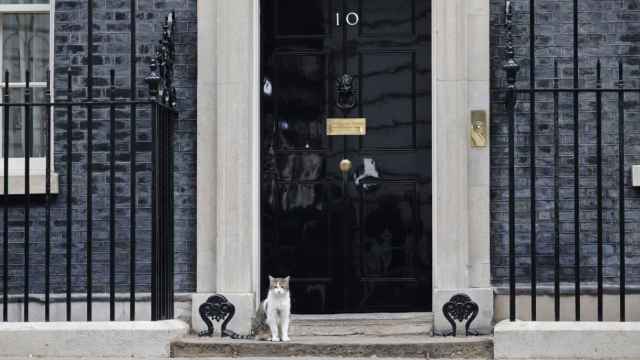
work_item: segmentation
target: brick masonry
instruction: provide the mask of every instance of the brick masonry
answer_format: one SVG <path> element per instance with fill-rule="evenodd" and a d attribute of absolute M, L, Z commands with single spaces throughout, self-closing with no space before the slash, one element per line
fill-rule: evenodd
<path fill-rule="evenodd" d="M 178 31 L 176 78 L 180 115 L 176 137 L 176 289 L 181 292 L 194 290 L 195 215 L 196 67 L 196 0 L 138 0 L 137 24 L 138 96 L 148 96 L 142 79 L 148 72 L 148 59 L 159 36 L 161 19 L 171 8 L 177 11 Z M 623 58 L 627 86 L 639 86 L 640 52 L 637 42 L 640 38 L 640 0 L 580 0 L 580 76 L 583 87 L 595 84 L 595 61 L 602 60 L 604 86 L 612 86 L 617 76 L 617 60 Z M 536 102 L 537 236 L 537 278 L 540 283 L 549 285 L 553 278 L 553 110 L 551 97 L 539 95 Z M 494 91 L 492 95 L 491 152 L 491 233 L 492 281 L 497 286 L 505 286 L 507 279 L 507 125 L 502 93 Z M 116 68 L 118 88 L 129 87 L 129 28 L 130 14 L 127 0 L 95 0 L 95 33 L 95 97 L 108 96 L 108 70 Z M 538 86 L 551 86 L 554 58 L 559 62 L 561 87 L 572 85 L 572 0 L 536 0 L 536 69 Z M 70 66 L 75 75 L 73 96 L 86 97 L 87 34 L 86 0 L 57 0 L 55 16 L 55 45 L 56 95 L 65 96 L 65 71 Z M 580 97 L 581 175 L 581 272 L 584 283 L 595 281 L 596 228 L 595 201 L 595 96 L 588 94 Z M 617 101 L 614 94 L 603 97 L 604 175 L 605 281 L 614 286 L 619 276 L 619 237 L 617 233 L 617 143 Z M 95 116 L 94 133 L 94 241 L 95 291 L 108 290 L 108 153 L 105 146 L 110 136 L 104 112 Z M 561 272 L 563 281 L 571 281 L 574 275 L 573 188 L 573 128 L 572 99 L 564 94 L 560 99 L 560 174 Z M 524 94 L 519 99 L 516 129 L 517 157 L 516 206 L 518 280 L 527 283 L 531 273 L 529 172 L 529 100 Z M 76 274 L 85 273 L 86 188 L 82 173 L 86 170 L 86 120 L 77 115 L 73 125 L 74 151 L 74 206 L 73 267 Z M 64 266 L 65 183 L 65 121 L 56 116 L 55 170 L 60 174 L 61 192 L 53 201 L 52 288 L 59 293 L 65 288 Z M 147 289 L 150 281 L 150 232 L 143 224 L 149 220 L 148 159 L 140 153 L 138 213 L 138 283 L 141 290 Z M 627 276 L 629 285 L 640 285 L 640 265 L 635 259 L 640 252 L 640 191 L 630 187 L 630 172 L 626 171 L 625 187 L 627 223 Z M 491 47 L 492 89 L 503 88 L 504 0 L 491 0 Z M 518 79 L 518 87 L 529 87 L 528 0 L 515 1 L 516 54 L 522 67 Z M 625 101 L 626 167 L 640 162 L 640 102 L 637 95 L 630 95 Z M 43 208 L 39 207 L 32 212 L 31 287 L 33 292 L 42 291 L 44 276 Z M 10 277 L 13 291 L 19 291 L 23 279 L 22 212 L 18 207 L 11 210 L 10 259 Z M 117 281 L 119 290 L 128 287 L 128 196 L 122 195 L 118 200 L 118 267 Z M 125 120 L 126 110 L 121 108 L 118 125 L 118 193 L 128 194 L 128 124 Z M 140 119 L 138 141 L 143 149 L 149 138 L 148 126 Z M 74 291 L 84 291 L 85 277 L 74 276 Z M 118 95 L 128 96 L 128 90 L 119 90 Z"/>
<path fill-rule="evenodd" d="M 175 81 L 178 94 L 179 119 L 176 126 L 175 147 L 175 224 L 176 228 L 175 283 L 177 292 L 191 292 L 195 286 L 195 268 L 196 118 L 196 0 L 137 0 L 136 21 L 137 97 L 149 97 L 143 78 L 149 73 L 149 59 L 161 35 L 161 22 L 170 10 L 175 10 L 177 19 Z M 109 97 L 109 70 L 116 69 L 117 97 L 130 97 L 130 21 L 129 0 L 94 0 L 94 94 L 95 98 Z M 109 146 L 110 132 L 107 109 L 98 109 L 94 111 L 93 138 L 93 290 L 97 293 L 109 291 Z M 76 99 L 86 97 L 87 59 L 87 0 L 57 0 L 55 6 L 55 95 L 60 98 L 66 97 L 67 67 L 74 74 L 73 95 Z M 86 260 L 87 191 L 86 187 L 87 135 L 86 111 L 76 109 L 73 118 L 73 195 L 72 284 L 74 292 L 84 292 L 86 287 Z M 116 108 L 117 173 L 116 178 L 116 291 L 127 291 L 129 284 L 129 180 L 130 162 L 129 143 L 130 137 L 129 108 Z M 150 231 L 150 131 L 148 107 L 138 109 L 137 144 L 140 151 L 137 155 L 137 240 L 136 265 L 138 291 L 149 291 L 151 266 Z M 55 171 L 60 175 L 60 193 L 52 199 L 51 284 L 53 292 L 62 293 L 66 286 L 65 268 L 66 260 L 66 185 L 68 181 L 66 174 L 66 111 L 58 108 L 55 118 Z M 10 211 L 9 272 L 11 293 L 21 293 L 24 281 L 24 212 L 19 205 L 23 199 L 16 198 Z M 30 289 L 31 293 L 42 293 L 44 286 L 44 199 L 36 196 L 31 214 Z"/>
<path fill-rule="evenodd" d="M 619 59 L 623 59 L 625 86 L 636 87 L 640 84 L 640 48 L 636 45 L 640 35 L 640 0 L 579 0 L 579 41 L 580 87 L 595 87 L 595 63 L 601 59 L 603 87 L 613 87 L 618 76 L 617 65 Z M 554 199 L 553 97 L 548 95 L 537 95 L 535 103 L 536 115 L 536 178 L 537 280 L 542 285 L 550 285 L 553 280 L 554 252 Z M 492 94 L 491 151 L 491 233 L 492 279 L 496 286 L 506 286 L 508 279 L 508 125 L 504 104 L 504 94 L 494 90 Z M 595 94 L 586 94 L 579 97 L 580 164 L 580 267 L 582 280 L 587 287 L 596 281 L 597 228 L 596 205 L 596 115 Z M 536 86 L 551 87 L 553 83 L 553 63 L 556 58 L 559 66 L 560 87 L 571 87 L 573 83 L 572 0 L 536 0 Z M 617 94 L 603 95 L 603 166 L 604 272 L 605 284 L 616 287 L 619 281 L 618 184 L 618 123 Z M 518 281 L 524 284 L 531 276 L 531 252 L 530 131 L 530 105 L 528 95 L 523 94 L 518 97 L 516 128 L 516 259 Z M 560 250 L 561 280 L 568 285 L 574 278 L 575 251 L 573 172 L 574 121 L 572 96 L 565 94 L 559 98 L 560 150 Z M 630 94 L 625 97 L 625 192 L 627 282 L 629 286 L 640 285 L 640 264 L 637 260 L 640 249 L 640 190 L 631 187 L 630 165 L 640 163 L 640 111 L 638 94 Z M 514 1 L 514 28 L 517 59 L 521 66 L 518 78 L 518 87 L 530 87 L 529 72 L 531 64 L 529 50 L 529 0 Z M 504 88 L 504 73 L 501 67 L 504 60 L 504 0 L 491 0 L 491 51 L 492 89 Z"/>

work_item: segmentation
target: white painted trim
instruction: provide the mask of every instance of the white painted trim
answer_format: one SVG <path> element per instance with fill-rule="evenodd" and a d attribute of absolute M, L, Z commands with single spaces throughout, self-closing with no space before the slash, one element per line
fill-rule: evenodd
<path fill-rule="evenodd" d="M 252 56 L 252 77 L 251 75 L 252 91 L 251 128 L 253 131 L 251 135 L 252 163 L 253 161 L 251 181 L 252 199 L 252 210 L 253 222 L 252 233 L 253 245 L 252 249 L 253 265 L 253 290 L 256 300 L 255 304 L 259 304 L 261 300 L 260 288 L 261 280 L 261 183 L 261 123 L 260 114 L 261 82 L 260 75 L 261 71 L 260 64 L 261 60 L 260 45 L 260 0 L 253 0 L 252 23 L 252 49 L 254 49 Z"/>
<path fill-rule="evenodd" d="M 216 247 L 217 235 L 217 209 L 219 205 L 217 199 L 218 169 L 217 152 L 218 140 L 216 135 L 218 103 L 217 82 L 217 64 L 219 60 L 217 48 L 217 3 L 210 0 L 197 0 L 197 7 L 197 30 L 199 35 L 197 39 L 197 65 L 199 69 L 210 67 L 210 71 L 199 71 L 197 79 L 197 152 L 197 179 L 196 243 L 196 292 L 201 293 L 210 293 L 216 291 L 217 283 L 217 251 Z"/>
<path fill-rule="evenodd" d="M 30 174 L 29 179 L 29 195 L 37 195 L 46 194 L 46 176 L 42 174 Z M 9 175 L 8 190 L 8 195 L 25 195 L 25 175 Z M 59 194 L 59 177 L 57 173 L 50 173 L 50 189 L 49 194 Z M 4 176 L 0 175 L 0 195 L 4 195 Z"/>
<path fill-rule="evenodd" d="M 490 41 L 489 36 L 490 10 L 490 0 L 433 0 L 432 5 L 432 68 L 433 80 L 432 84 L 433 104 L 432 120 L 433 208 L 433 310 L 441 309 L 451 292 L 476 293 L 482 289 L 484 295 L 477 295 L 481 312 L 487 312 L 487 316 L 476 318 L 475 325 L 486 329 L 490 329 L 493 307 L 487 298 L 492 296 L 490 280 L 489 175 L 489 148 L 472 148 L 469 139 L 471 109 L 490 111 L 489 86 Z M 435 332 L 448 330 L 447 324 L 439 325 L 436 320 Z"/>
<path fill-rule="evenodd" d="M 9 88 L 25 88 L 26 86 L 26 82 L 10 82 L 9 84 Z M 30 88 L 46 88 L 46 82 L 29 82 Z M 0 47 L 1 49 L 1 44 Z"/>
<path fill-rule="evenodd" d="M 8 171 L 9 185 L 9 189 L 8 194 L 13 195 L 25 195 L 25 158 L 20 158 L 9 158 L 9 167 Z M 30 194 L 46 194 L 46 157 L 32 157 L 30 160 L 30 172 L 29 176 Z M 59 194 L 59 175 L 55 171 L 53 156 L 53 147 L 52 150 L 51 168 L 50 179 L 50 194 Z M 4 195 L 4 158 L 0 158 L 0 195 Z M 53 141 L 50 143 L 53 145 Z"/>
<path fill-rule="evenodd" d="M 51 11 L 54 7 L 54 0 L 52 0 L 50 4 L 4 4 L 0 5 L 0 12 L 5 13 L 46 13 Z"/>
<path fill-rule="evenodd" d="M 198 235 L 197 285 L 198 296 L 217 291 L 235 297 L 246 304 L 244 311 L 260 298 L 260 122 L 260 78 L 259 0 L 220 1 L 198 0 L 198 31 L 202 36 L 198 37 L 198 68 L 212 68 L 198 76 Z M 482 50 L 488 51 L 488 32 L 479 31 L 489 27 L 488 0 L 434 0 L 433 4 L 432 35 L 433 142 L 433 290 L 488 288 L 485 277 L 474 278 L 475 274 L 488 273 L 489 265 L 482 252 L 488 251 L 489 245 L 485 217 L 488 213 L 488 180 L 488 148 L 483 150 L 471 149 L 469 143 L 469 109 L 489 109 L 488 104 L 488 58 Z M 471 204 L 480 215 L 479 222 L 472 222 Z M 434 301 L 434 310 L 443 306 Z M 246 19 L 242 22 L 233 22 L 235 18 Z"/>
<path fill-rule="evenodd" d="M 49 14 L 49 78 L 51 98 L 55 98 L 55 76 L 54 72 L 55 52 L 55 12 L 51 10 L 55 8 L 55 0 L 50 0 L 49 4 L 6 4 L 0 5 L 0 13 L 45 13 Z M 25 183 L 24 177 L 25 171 L 25 161 L 23 157 L 9 158 L 9 194 L 20 194 L 24 193 Z M 44 180 L 46 169 L 46 164 L 45 157 L 30 157 L 30 193 L 35 194 L 45 194 Z M 52 130 L 50 136 L 50 142 L 51 146 L 49 155 L 50 159 L 51 173 L 51 194 L 56 194 L 59 192 L 58 185 L 58 174 L 54 172 L 55 166 L 55 112 L 52 108 L 50 123 Z M 22 88 L 26 87 L 26 82 L 9 82 L 9 88 Z M 46 88 L 47 82 L 30 82 L 30 87 L 35 88 Z M 4 159 L 0 157 L 0 178 L 4 177 Z M 4 42 L 0 41 L 0 54 L 2 54 Z M 4 156 L 2 153 L 2 139 L 0 138 L 0 156 Z M 4 194 L 4 188 L 0 186 L 0 195 Z M 4 80 L 4 71 L 0 75 L 0 80 Z M 0 127 L 0 137 L 3 130 Z"/>

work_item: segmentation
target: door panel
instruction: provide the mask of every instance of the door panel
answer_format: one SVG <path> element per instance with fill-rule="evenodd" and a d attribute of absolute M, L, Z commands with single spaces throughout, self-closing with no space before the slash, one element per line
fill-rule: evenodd
<path fill-rule="evenodd" d="M 327 114 L 327 65 L 329 61 L 326 53 L 320 52 L 306 52 L 275 53 L 273 62 L 275 68 L 272 88 L 276 83 L 278 91 L 273 93 L 276 102 L 274 112 L 277 123 L 277 149 L 309 149 L 326 148 L 325 121 Z"/>
<path fill-rule="evenodd" d="M 292 277 L 293 312 L 300 313 L 372 312 L 379 311 L 428 311 L 431 307 L 431 125 L 430 6 L 426 1 L 412 0 L 389 1 L 385 0 L 263 0 L 261 9 L 263 94 L 261 102 L 262 150 L 262 272 L 265 292 L 267 274 Z M 326 136 L 327 117 L 366 117 L 367 131 L 366 136 Z M 338 78 L 349 74 L 353 81 L 353 107 L 339 106 Z M 348 173 L 341 173 L 338 164 L 348 158 L 354 166 Z M 351 11 L 349 23 L 345 17 Z"/>
<path fill-rule="evenodd" d="M 357 69 L 360 87 L 360 113 L 367 116 L 367 135 L 362 138 L 362 148 L 400 148 L 415 147 L 415 100 L 414 95 L 415 79 L 414 75 L 416 70 L 414 53 L 409 51 L 405 52 L 375 52 L 371 51 L 358 53 L 358 63 L 349 67 Z"/>
<path fill-rule="evenodd" d="M 420 0 L 396 0 L 392 1 L 384 0 L 366 0 L 362 1 L 356 0 L 347 1 L 350 9 L 359 9 L 359 13 L 361 18 L 361 26 L 358 28 L 360 36 L 399 36 L 414 35 L 419 22 L 421 18 L 415 16 L 415 2 L 424 2 Z"/>
<path fill-rule="evenodd" d="M 272 13 L 267 13 L 273 18 L 277 37 L 293 37 L 298 36 L 302 37 L 317 36 L 325 36 L 331 32 L 331 16 L 332 1 L 324 0 L 273 0 L 275 6 L 271 7 Z M 263 6 L 263 10 L 269 8 Z"/>

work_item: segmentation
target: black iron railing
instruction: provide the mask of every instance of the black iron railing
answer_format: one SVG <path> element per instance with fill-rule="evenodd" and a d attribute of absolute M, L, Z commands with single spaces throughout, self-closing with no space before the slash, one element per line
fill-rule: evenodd
<path fill-rule="evenodd" d="M 163 35 L 151 61 L 151 73 L 145 80 L 149 87 L 149 98 L 136 98 L 135 63 L 131 68 L 131 96 L 127 99 L 117 98 L 116 73 L 111 69 L 108 98 L 93 98 L 91 74 L 87 79 L 87 98 L 75 98 L 73 84 L 77 83 L 71 69 L 67 71 L 66 97 L 52 97 L 49 74 L 43 98 L 35 99 L 28 70 L 21 102 L 11 101 L 16 90 L 9 85 L 10 73 L 5 71 L 1 102 L 3 167 L 0 171 L 3 193 L 0 197 L 0 212 L 2 216 L 2 268 L 1 287 L 2 321 L 17 319 L 30 322 L 30 305 L 41 301 L 44 308 L 43 320 L 52 321 L 52 302 L 66 302 L 64 318 L 68 321 L 80 318 L 73 304 L 86 303 L 84 320 L 90 321 L 94 319 L 95 276 L 101 276 L 100 292 L 108 306 L 108 320 L 117 320 L 116 303 L 129 301 L 128 320 L 136 320 L 136 302 L 150 295 L 150 319 L 157 320 L 174 318 L 173 250 L 173 133 L 177 118 L 175 91 L 173 84 L 174 39 L 175 21 L 171 12 L 163 25 Z M 10 133 L 10 120 L 16 116 L 12 109 L 21 109 L 24 173 L 24 192 L 17 195 L 10 180 L 15 174 L 10 164 L 10 146 L 16 133 Z M 45 145 L 44 191 L 35 194 L 31 186 L 33 152 L 34 116 L 44 114 Z M 35 243 L 44 245 L 42 280 L 34 279 L 32 258 L 35 254 L 31 246 Z M 142 246 L 150 247 L 150 259 L 138 258 L 141 233 L 148 233 L 150 241 L 143 241 Z M 17 249 L 15 235 L 17 226 L 22 227 L 21 256 L 13 252 Z M 151 261 L 150 273 L 141 275 L 137 270 L 140 261 Z M 128 269 L 116 265 L 124 249 L 128 250 Z M 94 264 L 96 253 L 108 252 L 107 263 Z M 53 254 L 52 242 L 64 244 L 64 254 Z M 118 218 L 127 220 L 128 232 L 118 232 Z M 59 195 L 52 192 L 55 175 L 60 177 Z M 102 239 L 96 227 L 105 228 L 108 240 Z M 80 263 L 78 247 L 84 247 L 84 264 Z M 64 267 L 63 275 L 56 273 L 54 283 L 52 270 Z M 140 284 L 140 277 L 150 276 L 150 284 Z M 12 314 L 20 307 L 10 306 L 22 303 L 22 315 Z M 52 263 L 52 256 L 63 260 L 64 264 Z M 98 198 L 96 194 L 105 189 L 108 196 Z M 17 259 L 23 260 L 20 272 L 15 265 Z M 33 211 L 44 214 L 44 218 L 34 217 Z M 88 69 L 90 75 L 92 64 L 90 59 Z M 127 283 L 119 274 L 126 274 Z M 135 39 L 131 49 L 135 52 Z M 16 216 L 18 209 L 23 217 Z"/>
<path fill-rule="evenodd" d="M 505 62 L 503 68 L 505 72 L 506 91 L 501 91 L 504 95 L 508 124 L 508 267 L 509 293 L 509 317 L 511 321 L 517 320 L 516 295 L 530 295 L 530 320 L 537 320 L 537 305 L 539 282 L 540 249 L 537 243 L 543 234 L 552 238 L 553 277 L 551 281 L 554 307 L 553 316 L 557 322 L 561 317 L 561 295 L 573 296 L 574 320 L 579 321 L 581 317 L 581 295 L 585 294 L 584 279 L 584 258 L 595 255 L 593 282 L 589 284 L 589 292 L 597 298 L 597 320 L 603 321 L 605 286 L 618 296 L 619 320 L 626 321 L 627 271 L 625 213 L 625 194 L 631 190 L 625 179 L 632 172 L 625 153 L 625 114 L 631 110 L 624 100 L 631 94 L 638 94 L 640 89 L 627 85 L 624 78 L 624 60 L 616 60 L 615 68 L 616 78 L 609 81 L 603 81 L 603 65 L 599 58 L 596 62 L 593 86 L 583 85 L 589 81 L 580 78 L 581 74 L 578 9 L 579 0 L 573 0 L 571 46 L 571 86 L 560 86 L 563 81 L 556 58 L 551 62 L 552 70 L 546 69 L 546 78 L 538 81 L 536 70 L 536 0 L 529 0 L 529 24 L 528 31 L 529 51 L 529 86 L 518 88 L 519 65 L 514 44 L 514 32 L 514 18 L 513 1 L 507 0 L 505 15 Z M 535 152 L 540 150 L 540 138 L 536 133 L 538 122 L 537 109 L 542 96 L 550 105 L 552 121 L 550 152 L 553 158 L 543 159 L 550 169 L 546 176 L 551 175 L 552 229 L 541 235 L 539 224 L 539 173 L 541 156 Z M 585 170 L 582 166 L 581 156 L 593 157 L 595 185 L 595 254 L 584 254 L 582 245 L 584 201 L 584 186 Z M 524 245 L 518 234 L 517 226 L 523 221 L 522 216 L 517 218 L 518 184 L 527 184 L 524 193 L 529 193 L 528 216 L 528 264 L 518 261 L 517 246 Z M 571 220 L 563 223 L 572 222 L 572 236 L 573 264 L 561 263 L 562 239 L 562 211 L 571 213 Z M 617 237 L 617 274 L 608 276 L 609 281 L 605 284 L 605 238 L 608 234 Z M 618 123 L 607 130 L 615 135 L 616 143 L 605 143 L 603 129 L 605 110 L 603 104 L 615 104 L 606 116 Z M 561 117 L 573 119 L 571 145 L 567 147 L 567 141 L 561 141 Z M 585 144 L 594 150 L 586 155 L 581 140 L 586 136 L 580 131 L 586 124 L 595 128 L 594 143 Z M 594 119 L 584 118 L 581 99 L 591 95 Z M 564 207 L 560 192 L 572 186 L 563 198 L 571 198 L 573 205 Z M 562 181 L 561 173 L 567 169 L 567 163 L 571 166 L 570 182 Z M 572 152 L 570 161 L 562 163 L 561 154 L 569 148 Z M 606 146 L 617 148 L 615 155 L 604 156 L 603 151 Z M 604 211 L 611 208 L 614 220 L 605 221 Z M 605 208 L 604 200 L 607 196 L 616 199 Z M 529 278 L 526 282 L 517 274 L 528 273 Z M 525 151 L 528 155 L 528 165 L 522 163 Z M 604 178 L 615 176 L 614 186 Z M 524 138 L 527 145 L 517 144 L 518 139 Z M 617 226 L 615 230 L 604 225 L 613 223 Z M 571 271 L 563 273 L 563 267 L 571 267 Z M 518 169 L 524 167 L 528 168 L 528 174 Z M 609 73 L 614 73 L 613 66 L 608 66 Z M 529 133 L 522 137 L 523 128 Z M 519 272 L 524 266 L 526 271 Z"/>

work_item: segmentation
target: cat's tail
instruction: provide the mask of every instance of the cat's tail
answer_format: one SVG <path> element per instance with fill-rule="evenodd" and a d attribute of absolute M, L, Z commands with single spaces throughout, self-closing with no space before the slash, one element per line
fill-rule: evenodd
<path fill-rule="evenodd" d="M 231 339 L 242 340 L 255 339 L 255 335 L 254 334 L 244 335 L 239 334 L 231 330 L 227 329 L 224 332 L 223 337 L 230 337 Z"/>

